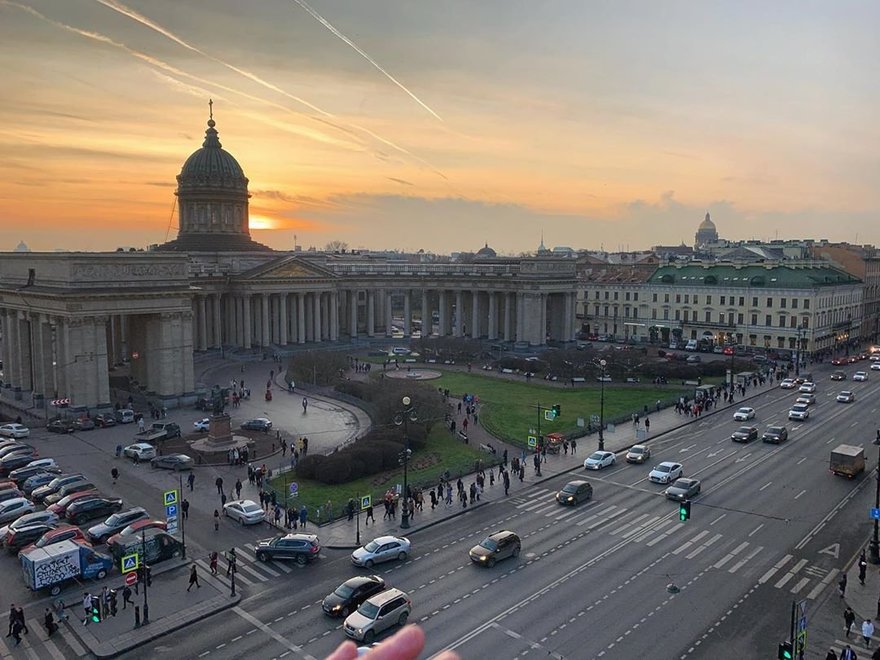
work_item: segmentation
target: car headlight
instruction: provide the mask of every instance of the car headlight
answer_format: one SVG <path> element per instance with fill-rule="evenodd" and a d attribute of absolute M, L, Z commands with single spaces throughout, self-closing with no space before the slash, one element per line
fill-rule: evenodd
<path fill-rule="evenodd" d="M 567 498 L 568 501 L 573 501 L 574 497 L 569 495 Z"/>

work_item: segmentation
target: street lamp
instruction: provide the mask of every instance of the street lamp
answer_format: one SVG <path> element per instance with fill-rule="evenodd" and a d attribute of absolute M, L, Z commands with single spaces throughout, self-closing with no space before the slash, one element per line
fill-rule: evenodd
<path fill-rule="evenodd" d="M 605 449 L 604 442 L 604 391 L 606 368 L 607 364 L 606 360 L 602 359 L 598 363 L 601 369 L 600 382 L 600 423 L 598 444 L 598 448 L 601 452 Z"/>
<path fill-rule="evenodd" d="M 797 329 L 796 363 L 795 368 L 795 375 L 799 376 L 800 371 L 801 357 L 801 351 L 804 333 L 806 328 L 802 322 Z"/>
<path fill-rule="evenodd" d="M 404 426 L 404 435 L 405 447 L 399 456 L 399 463 L 403 465 L 404 470 L 403 493 L 403 504 L 401 514 L 401 528 L 406 529 L 410 527 L 408 506 L 409 502 L 408 491 L 408 463 L 412 452 L 410 448 L 408 430 L 408 423 L 418 421 L 418 417 L 411 400 L 409 396 L 403 396 L 402 401 L 404 409 L 396 412 L 393 420 L 396 426 Z"/>
<path fill-rule="evenodd" d="M 142 625 L 146 625 L 149 624 L 149 611 L 148 598 L 147 594 L 149 581 L 148 576 L 149 567 L 147 565 L 146 560 L 145 529 L 142 529 L 142 540 L 141 554 L 143 565 L 143 614 Z"/>
<path fill-rule="evenodd" d="M 873 528 L 873 537 L 869 543 L 870 561 L 874 564 L 880 564 L 880 521 L 875 517 Z M 880 428 L 876 433 L 876 437 L 873 444 L 878 445 L 878 465 L 876 481 L 875 508 L 880 508 Z"/>

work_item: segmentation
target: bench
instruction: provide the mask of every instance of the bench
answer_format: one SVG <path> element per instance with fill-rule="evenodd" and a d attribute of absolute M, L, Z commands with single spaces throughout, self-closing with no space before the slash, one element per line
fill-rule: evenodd
<path fill-rule="evenodd" d="M 573 384 L 580 383 L 585 383 L 587 378 L 583 377 L 573 377 L 571 380 Z"/>
<path fill-rule="evenodd" d="M 462 430 L 461 429 L 458 433 L 459 438 L 466 443 L 470 442 L 469 441 L 467 433 Z"/>
<path fill-rule="evenodd" d="M 501 371 L 501 373 L 506 374 L 513 374 L 514 372 L 514 370 L 509 368 L 503 368 Z"/>
<path fill-rule="evenodd" d="M 480 445 L 480 449 L 487 452 L 487 453 L 496 454 L 496 450 L 492 445 L 485 443 L 481 443 Z"/>

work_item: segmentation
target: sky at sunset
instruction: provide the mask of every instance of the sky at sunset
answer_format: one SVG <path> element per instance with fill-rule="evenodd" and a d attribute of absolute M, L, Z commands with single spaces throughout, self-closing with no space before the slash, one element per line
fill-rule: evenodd
<path fill-rule="evenodd" d="M 702 1 L 314 0 L 0 0 L 0 251 L 24 241 L 33 250 L 105 250 L 165 242 L 176 237 L 175 178 L 188 155 L 201 146 L 211 97 L 221 143 L 237 159 L 250 180 L 252 236 L 277 250 L 342 241 L 354 248 L 417 250 L 445 253 L 490 245 L 501 254 L 518 254 L 544 244 L 587 249 L 644 249 L 656 244 L 693 243 L 696 227 L 709 210 L 723 239 L 818 238 L 880 245 L 880 1 Z"/>

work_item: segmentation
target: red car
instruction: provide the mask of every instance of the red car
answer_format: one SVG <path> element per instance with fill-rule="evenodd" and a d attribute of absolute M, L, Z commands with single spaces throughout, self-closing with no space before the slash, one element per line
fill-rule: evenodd
<path fill-rule="evenodd" d="M 723 354 L 729 356 L 734 354 L 734 348 L 730 346 L 723 348 Z"/>
<path fill-rule="evenodd" d="M 47 510 L 58 515 L 59 517 L 63 517 L 69 505 L 75 501 L 85 498 L 94 498 L 100 496 L 97 490 L 93 489 L 94 490 L 81 491 L 68 495 L 64 497 L 56 503 L 47 507 Z"/>
<path fill-rule="evenodd" d="M 836 366 L 840 366 L 848 363 L 848 361 L 843 358 L 836 358 L 832 359 L 831 364 Z"/>
<path fill-rule="evenodd" d="M 167 525 L 164 521 L 144 519 L 136 521 L 125 528 L 119 533 L 113 535 L 107 540 L 108 545 L 114 543 L 118 543 L 123 535 L 137 534 L 144 530 L 155 528 L 167 530 Z"/>
<path fill-rule="evenodd" d="M 66 540 L 73 540 L 91 547 L 89 540 L 80 528 L 72 525 L 63 524 L 50 531 L 48 531 L 34 543 L 22 549 L 21 552 L 25 553 L 34 548 L 39 547 L 43 547 Z"/>

